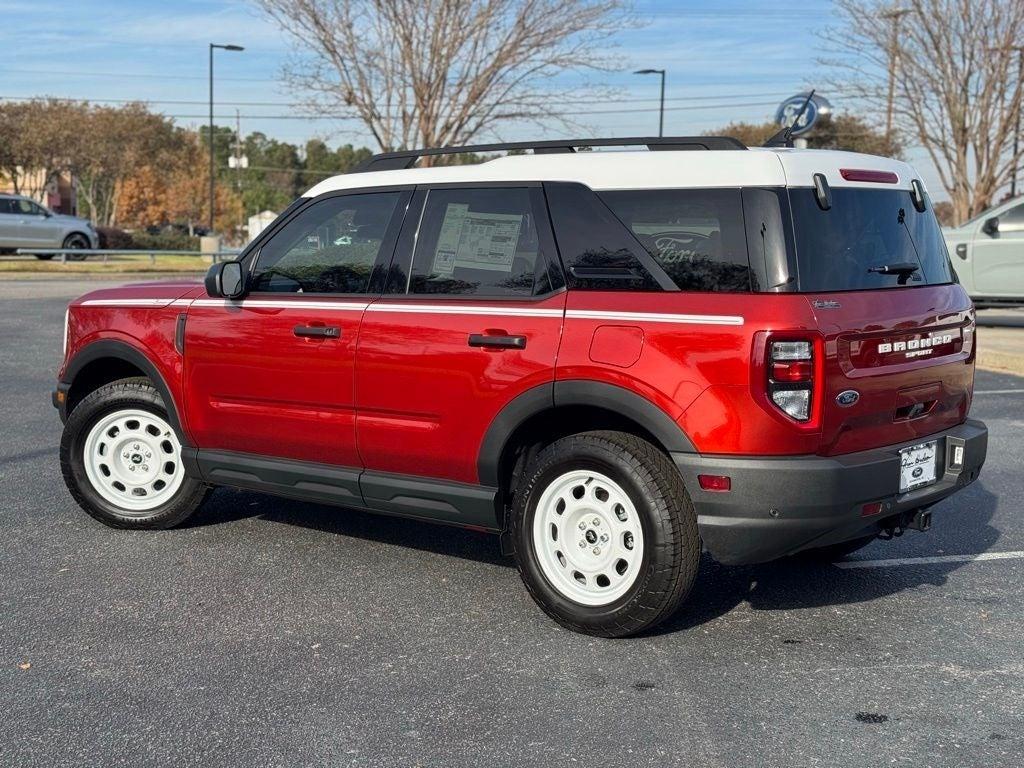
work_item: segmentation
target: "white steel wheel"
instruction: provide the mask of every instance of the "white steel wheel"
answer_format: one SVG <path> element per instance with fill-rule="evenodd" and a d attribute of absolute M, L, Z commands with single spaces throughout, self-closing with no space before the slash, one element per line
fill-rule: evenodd
<path fill-rule="evenodd" d="M 611 604 L 627 593 L 639 576 L 644 550 L 644 539 L 638 511 L 624 490 L 606 475 L 590 470 L 573 470 L 557 477 L 545 488 L 538 501 L 533 519 L 532 538 L 537 560 L 546 579 L 563 596 L 577 603 L 591 607 Z"/>
<path fill-rule="evenodd" d="M 181 446 L 173 429 L 163 417 L 142 409 L 126 409 L 112 412 L 100 418 L 90 430 L 84 442 L 82 459 L 88 480 L 97 494 L 129 516 L 145 515 L 173 498 L 184 480 L 184 469 L 181 462 Z"/>

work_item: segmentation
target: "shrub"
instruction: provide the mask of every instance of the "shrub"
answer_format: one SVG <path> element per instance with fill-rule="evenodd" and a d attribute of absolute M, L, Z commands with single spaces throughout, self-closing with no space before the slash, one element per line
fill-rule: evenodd
<path fill-rule="evenodd" d="M 190 237 L 185 233 L 164 231 L 157 234 L 152 234 L 144 232 L 137 232 L 132 235 L 133 245 L 130 247 L 141 248 L 147 248 L 155 250 L 176 250 L 199 251 L 200 239 L 196 237 Z"/>
<path fill-rule="evenodd" d="M 101 226 L 96 228 L 99 236 L 99 248 L 117 250 L 133 248 L 133 240 L 132 235 L 119 228 L 113 227 L 105 227 Z"/>

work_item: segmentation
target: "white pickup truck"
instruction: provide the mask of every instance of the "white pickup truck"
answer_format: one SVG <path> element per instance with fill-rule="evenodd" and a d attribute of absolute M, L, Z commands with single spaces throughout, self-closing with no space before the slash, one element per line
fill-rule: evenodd
<path fill-rule="evenodd" d="M 962 285 L 978 308 L 1002 306 L 1024 306 L 1024 195 L 986 211 L 957 228 L 945 228 L 943 232 L 954 268 Z"/>

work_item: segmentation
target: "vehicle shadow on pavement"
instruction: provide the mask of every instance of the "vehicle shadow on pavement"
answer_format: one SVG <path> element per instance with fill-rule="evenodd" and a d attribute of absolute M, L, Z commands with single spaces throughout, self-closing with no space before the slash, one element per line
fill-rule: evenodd
<path fill-rule="evenodd" d="M 746 602 L 755 611 L 780 611 L 867 602 L 924 585 L 943 586 L 948 576 L 966 563 L 927 564 L 876 569 L 843 569 L 829 563 L 817 563 L 799 556 L 755 566 L 722 566 L 705 553 L 690 599 L 669 619 L 645 635 L 652 636 L 684 631 L 717 619 Z M 204 527 L 255 519 L 288 525 L 488 564 L 514 567 L 514 559 L 500 555 L 498 538 L 490 534 L 344 508 L 285 499 L 253 492 L 218 489 L 185 527 Z M 964 542 L 954 527 L 963 521 L 950 510 L 936 514 L 938 528 L 927 534 L 909 533 L 905 536 L 935 536 L 934 548 L 918 555 L 987 552 L 1001 536 L 990 524 L 998 499 L 979 482 L 972 488 L 968 514 L 972 528 L 969 542 Z M 895 541 L 891 551 L 877 548 L 868 557 L 857 553 L 848 559 L 896 558 L 908 554 Z"/>
<path fill-rule="evenodd" d="M 351 508 L 318 504 L 271 496 L 254 492 L 218 489 L 183 527 L 187 528 L 217 525 L 253 518 L 307 528 L 331 534 L 367 540 L 495 565 L 514 567 L 513 559 L 501 556 L 498 537 L 487 533 L 363 511 Z"/>
<path fill-rule="evenodd" d="M 863 603 L 924 585 L 943 586 L 948 576 L 969 563 L 939 563 L 880 568 L 844 569 L 829 563 L 817 563 L 798 556 L 756 566 L 721 566 L 704 553 L 694 589 L 689 599 L 676 614 L 647 634 L 658 635 L 686 630 L 721 617 L 746 601 L 754 611 L 788 610 Z M 935 550 L 914 553 L 920 556 L 940 554 L 973 554 L 988 551 L 999 540 L 1000 532 L 989 524 L 996 510 L 998 497 L 978 483 L 972 494 L 968 521 L 946 509 L 949 527 L 967 523 L 972 527 L 969 545 L 942 547 L 943 540 L 936 536 Z M 855 554 L 845 559 L 899 558 L 908 554 L 894 546 L 891 552 L 876 549 L 869 555 Z M 948 540 L 959 542 L 961 538 L 947 528 Z M 937 524 L 942 527 L 942 513 L 936 513 Z M 936 535 L 910 532 L 906 536 Z"/>

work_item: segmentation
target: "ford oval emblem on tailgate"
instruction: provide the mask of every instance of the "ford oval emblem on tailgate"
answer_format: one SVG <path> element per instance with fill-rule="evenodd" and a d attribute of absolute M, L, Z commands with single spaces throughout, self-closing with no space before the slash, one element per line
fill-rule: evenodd
<path fill-rule="evenodd" d="M 850 407 L 858 401 L 860 396 L 858 392 L 854 390 L 845 390 L 837 395 L 835 399 L 837 404 L 842 407 Z"/>

